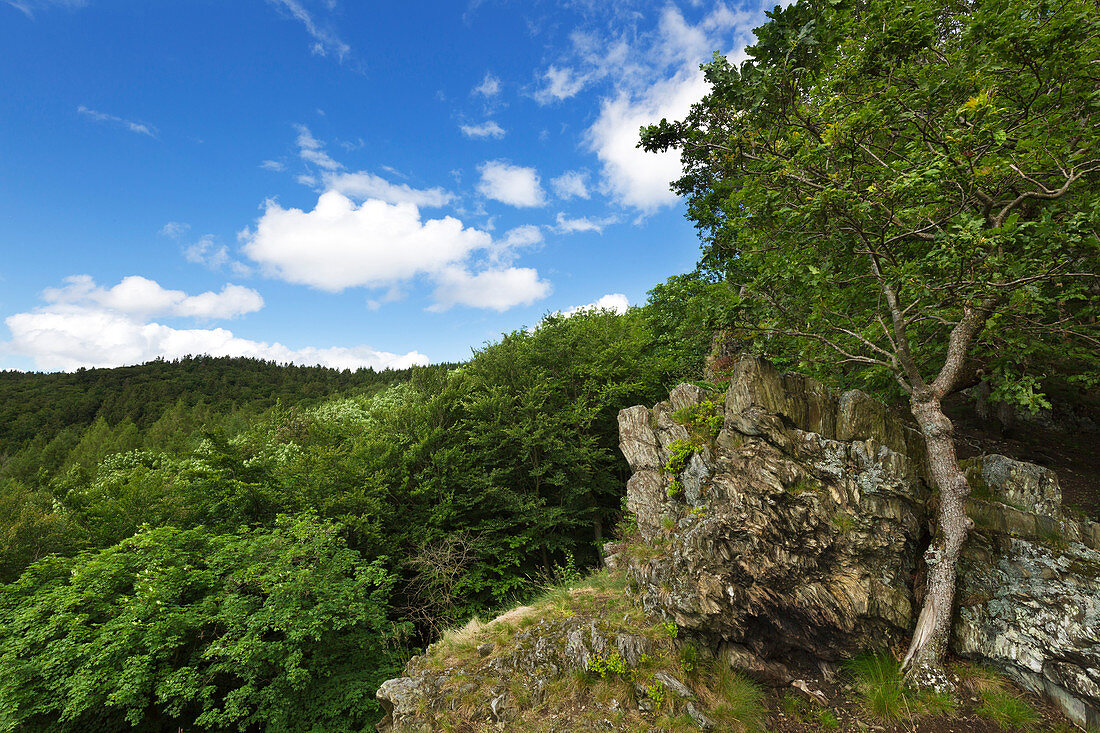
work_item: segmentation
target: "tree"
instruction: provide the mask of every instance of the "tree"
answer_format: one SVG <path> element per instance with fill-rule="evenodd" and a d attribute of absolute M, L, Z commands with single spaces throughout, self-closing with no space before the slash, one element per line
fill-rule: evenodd
<path fill-rule="evenodd" d="M 1096 385 L 1100 371 L 1098 222 L 1100 218 L 1100 14 L 1095 0 L 917 0 L 904 4 L 883 0 L 804 0 L 771 13 L 740 68 L 718 55 L 703 68 L 712 90 L 683 120 L 643 128 L 642 146 L 651 151 L 679 148 L 685 173 L 673 188 L 688 197 L 689 214 L 705 236 L 703 265 L 721 271 L 735 286 L 742 319 L 760 334 L 836 356 L 846 368 L 857 367 L 865 379 L 887 377 L 904 393 L 925 440 L 930 475 L 938 491 L 937 532 L 924 557 L 928 570 L 924 602 L 905 662 L 910 682 L 942 688 L 958 556 L 970 526 L 963 507 L 970 488 L 958 467 L 951 424 L 941 409 L 942 399 L 982 378 L 991 380 L 996 397 L 1034 408 L 1042 404 L 1041 379 L 1056 369 L 1083 385 Z"/>
<path fill-rule="evenodd" d="M 339 527 L 306 515 L 279 518 L 274 528 L 215 535 L 205 529 L 148 528 L 116 546 L 70 558 L 51 556 L 32 565 L 17 582 L 0 586 L 0 731 L 48 731 L 191 730 L 361 731 L 379 714 L 375 688 L 400 668 L 396 644 L 409 625 L 387 620 L 388 602 L 394 580 L 381 559 L 368 563 L 339 539 Z"/>

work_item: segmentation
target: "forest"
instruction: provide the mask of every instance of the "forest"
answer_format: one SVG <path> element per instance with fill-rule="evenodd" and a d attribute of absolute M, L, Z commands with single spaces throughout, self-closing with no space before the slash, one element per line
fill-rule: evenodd
<path fill-rule="evenodd" d="M 463 363 L 381 372 L 342 372 L 237 359 L 196 358 L 66 374 L 2 374 L 4 412 L 0 478 L 0 724 L 3 730 L 174 730 L 179 729 L 362 730 L 379 716 L 374 690 L 443 627 L 521 601 L 555 579 L 598 563 L 600 548 L 623 516 L 620 504 L 628 469 L 617 448 L 616 414 L 621 407 L 653 401 L 682 379 L 699 377 L 722 284 L 684 275 L 655 288 L 647 304 L 621 315 L 606 310 L 548 316 L 534 328 L 505 335 Z"/>

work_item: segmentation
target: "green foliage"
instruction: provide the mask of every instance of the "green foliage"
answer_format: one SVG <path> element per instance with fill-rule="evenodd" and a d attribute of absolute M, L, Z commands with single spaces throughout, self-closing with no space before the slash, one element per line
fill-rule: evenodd
<path fill-rule="evenodd" d="M 272 730 L 358 730 L 377 712 L 372 689 L 397 667 L 392 645 L 403 631 L 387 619 L 387 601 L 394 580 L 380 562 L 366 563 L 338 539 L 338 527 L 307 517 L 278 519 L 274 528 L 219 535 L 203 530 L 147 529 L 114 547 L 69 559 L 56 556 L 32 565 L 18 582 L 3 587 L 0 597 L 0 700 L 0 730 L 116 730 L 157 719 L 163 725 L 215 730 L 261 728 Z"/>
<path fill-rule="evenodd" d="M 909 706 L 914 694 L 905 686 L 900 666 L 892 656 L 886 653 L 861 656 L 850 661 L 844 666 L 854 680 L 857 691 L 867 711 L 881 721 L 894 722 L 910 717 L 912 710 Z"/>
<path fill-rule="evenodd" d="M 774 356 L 778 365 L 892 396 L 934 378 L 947 361 L 948 338 L 962 321 L 976 323 L 976 330 L 961 341 L 970 375 L 980 371 L 993 385 L 994 398 L 1034 409 L 1046 404 L 1043 394 L 1050 376 L 1059 374 L 1084 387 L 1100 381 L 1097 341 L 1100 198 L 1100 99 L 1096 94 L 1095 66 L 1100 60 L 1100 19 L 1091 0 L 1051 4 L 1006 0 L 969 4 L 938 0 L 896 3 L 879 0 L 803 0 L 772 11 L 740 67 L 718 55 L 703 68 L 712 91 L 681 121 L 663 121 L 643 131 L 643 146 L 650 150 L 679 149 L 685 172 L 673 188 L 688 196 L 688 213 L 705 237 L 703 260 L 692 287 L 742 334 L 749 349 Z"/>
<path fill-rule="evenodd" d="M 669 638 L 676 639 L 678 635 L 678 626 L 675 621 L 669 621 L 663 623 L 661 626 Z"/>
<path fill-rule="evenodd" d="M 612 652 L 605 656 L 597 651 L 592 654 L 589 659 L 587 665 L 588 671 L 596 674 L 605 679 L 612 676 L 617 676 L 623 678 L 628 678 L 630 671 L 624 659 L 616 652 Z"/>
<path fill-rule="evenodd" d="M 660 710 L 666 701 L 667 697 L 664 684 L 659 680 L 655 680 L 646 686 L 645 691 L 646 696 L 652 703 L 654 708 Z"/>
<path fill-rule="evenodd" d="M 693 440 L 701 443 L 713 441 L 717 437 L 723 426 L 723 417 L 718 413 L 718 409 L 721 404 L 721 398 L 716 398 L 703 401 L 694 405 L 689 405 L 673 413 L 673 419 L 678 423 L 688 428 Z"/>
<path fill-rule="evenodd" d="M 929 690 L 916 690 L 905 683 L 901 667 L 895 658 L 887 652 L 867 654 L 849 661 L 844 665 L 847 672 L 853 680 L 858 694 L 866 710 L 874 717 L 885 722 L 911 721 L 923 715 L 934 715 L 954 712 L 959 705 L 951 693 L 939 693 Z"/>
<path fill-rule="evenodd" d="M 679 664 L 681 672 L 689 676 L 693 675 L 697 670 L 699 666 L 699 658 L 698 651 L 694 644 L 688 643 L 683 643 L 679 649 Z"/>

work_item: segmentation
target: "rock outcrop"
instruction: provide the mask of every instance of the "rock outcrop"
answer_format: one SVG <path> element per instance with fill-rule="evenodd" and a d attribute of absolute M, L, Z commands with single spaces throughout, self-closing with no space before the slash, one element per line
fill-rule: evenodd
<path fill-rule="evenodd" d="M 636 514 L 640 533 L 657 551 L 633 561 L 631 569 L 646 608 L 673 619 L 681 627 L 726 648 L 730 655 L 761 660 L 776 675 L 786 666 L 847 659 L 870 647 L 902 639 L 914 623 L 913 577 L 926 524 L 926 488 L 920 477 L 920 462 L 909 457 L 921 437 L 879 403 L 860 392 L 835 393 L 808 377 L 781 374 L 766 361 L 746 358 L 734 364 L 725 395 L 704 394 L 697 386 L 681 385 L 652 410 L 637 406 L 620 412 L 621 448 L 634 472 L 628 484 L 627 507 Z M 698 424 L 706 422 L 712 435 L 700 434 Z"/>
<path fill-rule="evenodd" d="M 834 661 L 908 637 L 916 616 L 920 552 L 928 541 L 927 488 L 922 437 L 902 418 L 858 390 L 837 394 L 808 377 L 780 373 L 764 360 L 743 358 L 732 366 L 728 391 L 716 397 L 684 384 L 651 410 L 638 406 L 620 412 L 621 448 L 633 470 L 626 505 L 637 515 L 640 533 L 653 550 L 629 561 L 646 608 L 713 642 L 730 661 L 764 679 L 789 680 L 792 666 Z M 1049 695 L 1080 725 L 1100 723 L 1100 525 L 1065 516 L 1055 474 L 1041 467 L 994 455 L 964 465 L 975 494 L 967 509 L 975 524 L 961 567 L 954 649 L 960 654 L 994 664 L 1028 688 Z M 699 433 L 700 414 L 713 412 L 716 436 Z"/>
<path fill-rule="evenodd" d="M 1082 726 L 1100 726 L 1100 525 L 1064 515 L 1057 477 L 1045 468 L 993 455 L 971 462 L 968 468 L 976 497 L 968 508 L 975 525 L 964 551 L 957 594 L 958 608 L 953 634 L 953 647 L 958 654 L 989 662 L 1001 668 L 1024 687 L 1055 700 L 1070 719 Z"/>

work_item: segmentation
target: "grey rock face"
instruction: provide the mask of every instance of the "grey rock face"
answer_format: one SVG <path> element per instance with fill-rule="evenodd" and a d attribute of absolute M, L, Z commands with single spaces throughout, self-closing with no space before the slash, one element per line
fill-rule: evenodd
<path fill-rule="evenodd" d="M 697 387 L 677 386 L 669 403 L 657 404 L 646 418 L 638 406 L 623 411 L 620 418 L 623 445 L 657 446 L 657 469 L 651 455 L 623 449 L 635 472 L 628 486 L 628 507 L 636 513 L 642 537 L 661 549 L 655 556 L 630 568 L 646 609 L 670 617 L 687 631 L 744 648 L 764 659 L 820 658 L 836 660 L 904 635 L 915 618 L 911 585 L 920 540 L 925 529 L 924 488 L 918 477 L 919 464 L 899 451 L 919 439 L 881 405 L 860 392 L 836 394 L 810 378 L 781 374 L 762 359 L 743 359 L 737 364 L 721 410 L 723 428 L 714 442 L 694 439 L 695 451 L 676 477 L 666 469 L 674 441 L 692 440 L 688 430 L 671 420 L 672 413 L 704 400 Z M 668 491 L 676 479 L 683 493 Z"/>
<path fill-rule="evenodd" d="M 1062 518 L 1062 496 L 1056 474 L 1048 469 L 1029 463 L 1020 462 L 1001 455 L 994 454 L 985 456 L 981 460 L 981 478 L 995 493 L 998 500 L 1002 503 L 1018 507 L 1028 512 L 1058 519 Z"/>

